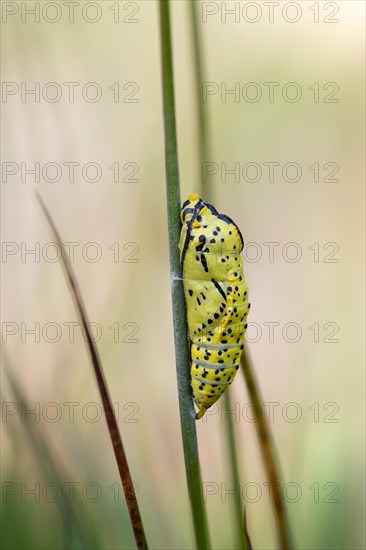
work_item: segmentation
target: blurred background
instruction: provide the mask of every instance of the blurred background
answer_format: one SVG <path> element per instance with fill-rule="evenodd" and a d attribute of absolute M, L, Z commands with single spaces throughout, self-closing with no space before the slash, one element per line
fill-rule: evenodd
<path fill-rule="evenodd" d="M 116 411 L 151 549 L 189 549 L 194 547 L 180 433 L 172 323 L 167 231 L 158 8 L 156 1 L 100 2 L 2 2 L 3 91 L 2 234 L 2 546 L 7 549 L 134 548 L 134 541 L 100 402 L 78 318 L 61 267 L 58 252 L 33 194 L 36 188 L 46 203 L 67 246 L 93 328 Z M 201 2 L 198 9 L 204 56 L 204 83 L 201 97 L 209 117 L 210 152 L 205 165 L 200 166 L 190 7 L 188 2 L 174 0 L 172 7 L 177 119 L 182 200 L 205 185 L 216 208 L 236 220 L 247 242 L 243 255 L 252 304 L 247 341 L 280 460 L 284 494 L 297 549 L 364 549 L 364 227 L 364 4 L 360 2 Z M 255 549 L 277 548 L 270 489 L 265 481 L 251 406 L 241 374 L 230 390 L 238 445 L 241 485 L 237 493 L 246 505 L 249 531 Z M 227 465 L 226 410 L 221 400 L 197 425 L 202 473 L 213 549 L 235 548 L 232 516 L 234 499 Z"/>

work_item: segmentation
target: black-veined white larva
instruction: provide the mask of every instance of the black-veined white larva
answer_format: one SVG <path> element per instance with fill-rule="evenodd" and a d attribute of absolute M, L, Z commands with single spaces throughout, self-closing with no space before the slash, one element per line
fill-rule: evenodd
<path fill-rule="evenodd" d="M 183 271 L 183 278 L 191 351 L 191 383 L 194 401 L 199 409 L 196 418 L 202 418 L 208 408 L 212 406 L 227 389 L 232 382 L 238 369 L 244 344 L 244 338 L 250 305 L 248 301 L 248 289 L 243 273 L 243 263 L 241 255 L 244 244 L 242 235 L 238 227 L 228 216 L 218 213 L 216 209 L 196 194 L 192 194 L 183 204 L 181 210 L 181 218 L 182 226 L 179 247 Z"/>

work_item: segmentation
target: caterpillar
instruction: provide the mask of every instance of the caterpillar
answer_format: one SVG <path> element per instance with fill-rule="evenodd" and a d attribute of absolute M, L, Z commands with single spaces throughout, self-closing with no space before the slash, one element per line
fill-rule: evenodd
<path fill-rule="evenodd" d="M 180 256 L 183 272 L 183 282 L 190 342 L 191 370 L 191 385 L 194 401 L 198 409 L 196 419 L 202 418 L 209 407 L 213 405 L 228 388 L 234 379 L 238 369 L 244 345 L 244 337 L 247 326 L 247 318 L 250 306 L 248 299 L 248 288 L 244 277 L 241 253 L 244 245 L 243 237 L 238 227 L 228 216 L 221 214 L 210 204 L 202 199 L 196 194 L 191 194 L 183 204 L 180 213 L 180 217 L 182 225 L 179 244 Z"/>

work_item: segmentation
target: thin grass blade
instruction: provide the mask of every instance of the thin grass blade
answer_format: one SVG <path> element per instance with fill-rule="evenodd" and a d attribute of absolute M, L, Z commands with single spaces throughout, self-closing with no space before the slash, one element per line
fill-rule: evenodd
<path fill-rule="evenodd" d="M 147 549 L 148 547 L 138 504 L 125 452 L 108 389 L 104 376 L 97 348 L 93 340 L 86 311 L 78 284 L 72 269 L 64 246 L 58 231 L 43 201 L 38 193 L 35 194 L 45 215 L 54 237 L 60 248 L 62 263 L 71 291 L 75 305 L 87 338 L 87 346 L 90 356 L 105 414 L 108 428 L 119 473 L 124 492 L 137 547 L 139 549 Z"/>
<path fill-rule="evenodd" d="M 246 508 L 244 508 L 244 530 L 247 547 L 248 550 L 253 550 L 253 548 L 249 534 L 247 524 L 247 517 Z"/>
<path fill-rule="evenodd" d="M 231 486 L 237 489 L 239 498 L 235 498 L 234 505 L 235 520 L 236 540 L 236 548 L 243 550 L 247 550 L 248 546 L 244 528 L 243 517 L 243 509 L 240 494 L 241 496 L 240 487 L 241 487 L 235 438 L 233 415 L 229 413 L 226 416 L 226 423 L 225 421 L 228 447 L 228 454 L 231 477 Z M 232 411 L 230 394 L 229 390 L 224 393 L 225 411 Z"/>
<path fill-rule="evenodd" d="M 208 157 L 210 148 L 209 137 L 209 129 L 208 127 L 209 121 L 206 115 L 206 109 L 203 108 L 202 97 L 202 85 L 204 77 L 204 62 L 203 39 L 200 27 L 199 14 L 201 3 L 196 1 L 189 2 L 191 13 L 191 23 L 193 43 L 193 53 L 196 93 L 195 93 L 198 124 L 199 160 L 200 176 L 202 173 L 203 163 L 209 161 Z M 206 177 L 204 181 L 201 176 L 202 197 L 209 201 L 209 189 Z"/>
<path fill-rule="evenodd" d="M 273 492 L 274 511 L 278 536 L 280 547 L 283 550 L 288 550 L 292 547 L 290 543 L 290 530 L 281 488 L 279 469 L 277 465 L 275 457 L 276 455 L 274 443 L 271 436 L 269 428 L 262 405 L 262 399 L 260 393 L 247 352 L 242 355 L 241 363 L 249 395 L 258 416 L 256 424 L 258 438 L 263 461 L 267 476 L 272 488 Z"/>

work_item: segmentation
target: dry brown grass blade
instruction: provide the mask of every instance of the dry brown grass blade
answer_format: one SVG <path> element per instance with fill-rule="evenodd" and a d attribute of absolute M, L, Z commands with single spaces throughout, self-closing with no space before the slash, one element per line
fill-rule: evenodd
<path fill-rule="evenodd" d="M 244 508 L 244 523 L 243 521 L 244 527 L 244 533 L 248 550 L 253 550 L 253 548 L 249 534 L 248 528 L 247 525 L 247 517 L 246 508 Z"/>
<path fill-rule="evenodd" d="M 137 547 L 139 549 L 146 549 L 148 548 L 138 504 L 124 448 L 103 372 L 99 355 L 91 333 L 86 311 L 78 284 L 75 276 L 73 272 L 59 233 L 40 195 L 36 191 L 36 196 L 51 229 L 55 239 L 59 246 L 61 251 L 62 263 L 66 277 L 70 286 L 75 305 L 87 338 L 87 347 L 89 351 L 101 398 L 115 457 L 117 464 L 124 492 Z"/>
<path fill-rule="evenodd" d="M 259 387 L 255 379 L 252 367 L 247 352 L 243 352 L 241 362 L 245 379 L 250 397 L 252 401 L 254 408 L 257 412 L 257 432 L 259 440 L 259 445 L 268 479 L 271 485 L 273 491 L 274 509 L 276 524 L 280 546 L 281 550 L 288 550 L 291 548 L 289 527 L 280 483 L 280 478 L 278 468 L 276 464 L 274 443 L 273 443 L 262 405 L 262 400 L 259 391 Z"/>

